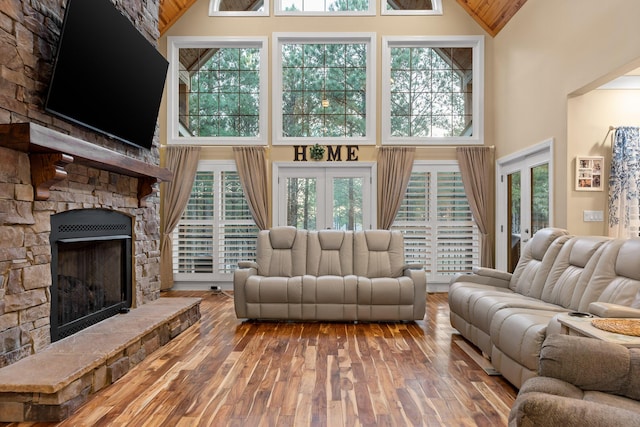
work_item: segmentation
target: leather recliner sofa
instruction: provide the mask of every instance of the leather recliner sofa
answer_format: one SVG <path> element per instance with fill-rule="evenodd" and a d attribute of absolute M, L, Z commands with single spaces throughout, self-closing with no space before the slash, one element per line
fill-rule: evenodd
<path fill-rule="evenodd" d="M 513 273 L 478 267 L 473 274 L 455 276 L 451 281 L 448 295 L 451 325 L 476 346 L 490 359 L 495 369 L 518 388 L 529 378 L 537 376 L 540 348 L 547 335 L 560 332 L 561 326 L 556 318 L 559 313 L 576 312 L 587 312 L 600 317 L 640 317 L 640 239 L 612 239 L 600 236 L 571 236 L 563 229 L 547 228 L 537 232 L 524 248 L 520 259 Z"/>
<path fill-rule="evenodd" d="M 260 231 L 257 238 L 256 261 L 241 261 L 234 273 L 234 299 L 237 318 L 277 320 L 368 321 L 407 321 L 424 319 L 426 306 L 426 274 L 421 266 L 404 264 L 404 236 L 398 231 L 380 230 L 346 231 L 329 229 L 317 231 L 302 230 L 291 227 L 276 227 Z"/>

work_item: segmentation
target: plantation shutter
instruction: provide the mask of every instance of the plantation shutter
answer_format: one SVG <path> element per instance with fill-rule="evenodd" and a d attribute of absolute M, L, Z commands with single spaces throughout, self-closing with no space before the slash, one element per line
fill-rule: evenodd
<path fill-rule="evenodd" d="M 427 274 L 427 281 L 433 283 L 448 283 L 452 276 L 459 273 L 471 272 L 474 265 L 479 265 L 479 247 L 478 230 L 474 223 L 457 165 L 451 164 L 429 164 L 421 163 L 415 165 L 401 206 L 391 229 L 402 230 L 405 236 L 405 262 L 422 264 Z"/>
<path fill-rule="evenodd" d="M 213 162 L 203 162 L 196 176 L 189 201 L 181 219 L 174 232 L 173 247 L 175 281 L 231 281 L 233 272 L 237 268 L 238 260 L 255 260 L 255 246 L 258 229 L 252 218 L 236 171 L 235 166 L 222 162 L 221 166 Z"/>

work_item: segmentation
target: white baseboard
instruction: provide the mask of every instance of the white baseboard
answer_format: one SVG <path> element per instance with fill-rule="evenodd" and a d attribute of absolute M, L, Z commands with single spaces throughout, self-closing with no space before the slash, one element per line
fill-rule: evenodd
<path fill-rule="evenodd" d="M 206 291 L 211 290 L 211 286 L 214 285 L 220 286 L 222 290 L 233 291 L 233 284 L 226 282 L 203 282 L 183 281 L 181 282 L 175 282 L 171 290 L 190 291 Z M 448 283 L 427 283 L 427 293 L 437 293 L 448 292 Z"/>
<path fill-rule="evenodd" d="M 448 292 L 449 283 L 428 283 L 427 286 L 427 292 L 432 293 L 444 293 Z"/>

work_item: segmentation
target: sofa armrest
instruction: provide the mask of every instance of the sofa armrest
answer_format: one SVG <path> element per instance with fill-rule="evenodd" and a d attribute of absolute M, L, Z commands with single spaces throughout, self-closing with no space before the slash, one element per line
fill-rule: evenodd
<path fill-rule="evenodd" d="M 450 283 L 461 282 L 467 282 L 504 288 L 508 288 L 509 286 L 512 275 L 511 273 L 495 269 L 483 267 L 474 267 L 472 274 L 459 274 L 453 277 Z"/>
<path fill-rule="evenodd" d="M 238 268 L 233 273 L 234 304 L 237 317 L 240 318 L 246 318 L 247 316 L 246 306 L 245 287 L 248 277 L 257 274 L 257 263 L 255 267 L 251 266 Z M 243 265 L 245 261 L 239 262 L 239 267 Z M 253 262 L 247 261 L 246 262 L 250 264 Z"/>
<path fill-rule="evenodd" d="M 405 264 L 403 267 L 403 272 L 405 272 L 407 270 L 420 270 L 424 268 L 425 267 L 421 264 Z"/>
<path fill-rule="evenodd" d="M 540 426 L 589 427 L 618 426 L 628 426 L 637 425 L 640 415 L 636 412 L 599 403 L 558 395 L 548 392 L 527 392 L 519 394 L 509 414 L 509 427 Z"/>
<path fill-rule="evenodd" d="M 640 401 L 640 350 L 636 349 L 631 350 L 621 345 L 591 338 L 558 334 L 551 334 L 545 340 L 540 351 L 539 372 L 540 376 L 556 378 L 574 385 L 583 390 L 597 391 L 625 396 Z"/>
<path fill-rule="evenodd" d="M 495 278 L 509 282 L 513 274 L 508 272 L 491 268 L 481 267 L 477 266 L 473 268 L 473 273 L 478 276 Z"/>
<path fill-rule="evenodd" d="M 238 267 L 242 269 L 243 268 L 255 268 L 257 271 L 258 267 L 258 264 L 254 261 L 239 261 L 238 263 Z"/>
<path fill-rule="evenodd" d="M 601 302 L 591 302 L 588 307 L 588 312 L 599 317 L 631 318 L 640 318 L 640 309 L 637 309 L 630 307 L 617 304 Z"/>
<path fill-rule="evenodd" d="M 403 275 L 411 278 L 414 284 L 414 310 L 413 319 L 423 319 L 426 312 L 426 300 L 427 296 L 426 289 L 427 287 L 426 272 L 420 265 L 420 268 L 410 268 L 405 265 Z"/>

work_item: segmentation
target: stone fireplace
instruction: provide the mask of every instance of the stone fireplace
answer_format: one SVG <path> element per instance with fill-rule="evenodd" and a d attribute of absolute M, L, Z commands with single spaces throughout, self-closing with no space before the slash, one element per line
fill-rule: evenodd
<path fill-rule="evenodd" d="M 33 123 L 0 124 L 0 422 L 62 421 L 88 400 L 91 395 L 115 382 L 154 351 L 198 321 L 200 299 L 183 297 L 160 298 L 160 255 L 159 200 L 153 187 L 156 182 L 172 179 L 168 170 Z"/>
<path fill-rule="evenodd" d="M 123 239 L 131 248 L 131 295 L 125 305 L 137 306 L 158 299 L 160 292 L 160 260 L 159 199 L 152 186 L 157 180 L 170 179 L 170 173 L 164 169 L 135 160 L 82 140 L 30 123 L 0 126 L 0 367 L 9 365 L 46 347 L 52 341 L 51 328 L 52 307 L 58 306 L 52 295 L 53 280 L 51 272 L 52 252 L 50 243 L 51 219 L 63 213 L 94 210 L 112 212 L 125 216 L 131 225 L 131 238 Z M 72 234 L 73 238 L 67 236 L 67 244 L 79 246 L 82 236 Z"/>
<path fill-rule="evenodd" d="M 160 298 L 160 210 L 156 182 L 171 180 L 171 172 L 157 166 L 160 162 L 159 137 L 149 150 L 140 149 L 54 117 L 44 112 L 44 100 L 50 77 L 67 0 L 52 0 L 44 2 L 16 1 L 2 2 L 0 58 L 0 237 L 0 422 L 62 420 L 96 392 L 115 381 L 157 348 L 165 344 L 199 319 L 198 303 L 186 298 Z M 52 286 L 60 275 L 52 272 L 51 219 L 60 214 L 83 210 L 98 210 L 126 216 L 131 228 L 129 238 L 106 239 L 112 242 L 103 250 L 109 254 L 124 250 L 122 241 L 130 245 L 130 261 L 107 266 L 109 270 L 130 269 L 129 295 L 124 296 L 124 306 L 132 305 L 131 313 L 111 317 L 70 336 L 52 343 L 52 310 L 59 300 Z M 119 9 L 130 19 L 153 45 L 158 39 L 158 0 L 134 2 L 114 0 Z M 88 291 L 102 295 L 94 306 L 104 305 L 100 298 L 107 299 L 106 291 L 95 291 L 104 279 L 83 280 L 85 288 L 68 288 L 66 292 L 79 293 L 73 298 L 84 299 Z M 73 261 L 62 261 L 68 264 L 77 263 L 83 248 L 82 236 L 67 236 L 62 244 L 70 247 Z M 69 267 L 63 275 L 70 287 L 79 271 Z M 63 315 L 82 318 L 73 308 Z"/>
<path fill-rule="evenodd" d="M 132 282 L 131 262 L 132 258 L 132 222 L 129 216 L 112 210 L 98 209 L 80 209 L 59 213 L 51 216 L 51 231 L 50 236 L 52 256 L 51 266 L 52 274 L 51 299 L 51 341 L 55 341 L 71 335 L 100 321 L 122 312 L 126 313 L 131 306 L 132 298 L 131 286 Z"/>

